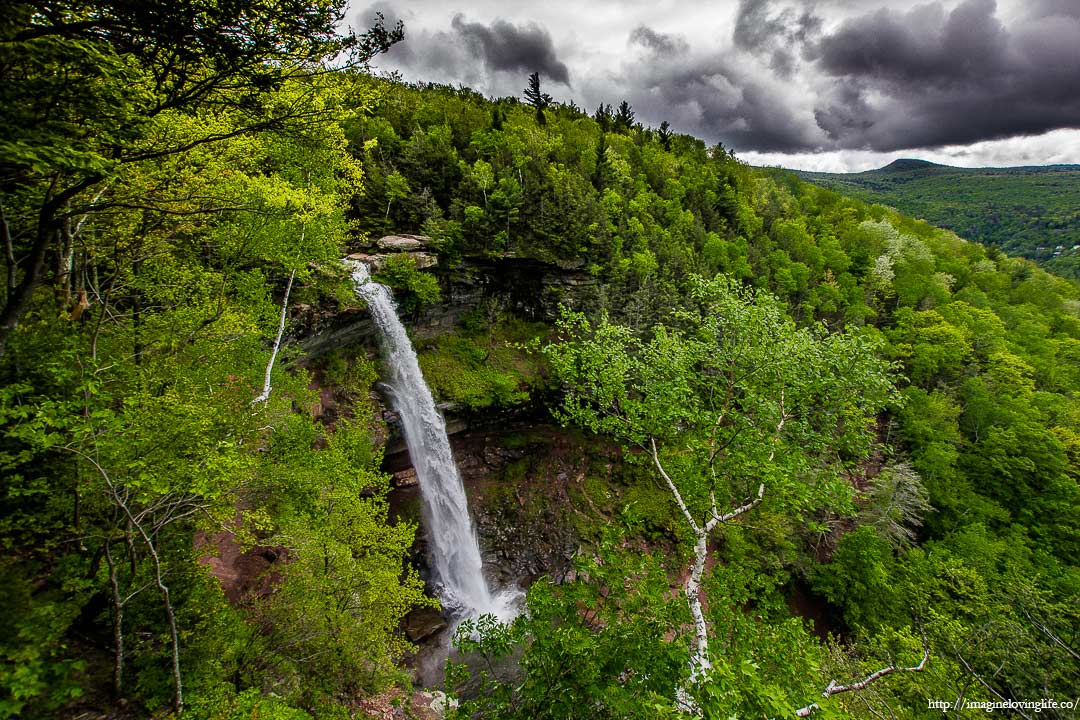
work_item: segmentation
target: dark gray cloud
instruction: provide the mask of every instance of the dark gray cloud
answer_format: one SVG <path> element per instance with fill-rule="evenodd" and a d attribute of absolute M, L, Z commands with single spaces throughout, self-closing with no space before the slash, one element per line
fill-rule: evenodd
<path fill-rule="evenodd" d="M 405 20 L 400 14 L 395 6 L 384 0 L 380 0 L 374 4 L 359 11 L 355 16 L 355 26 L 358 31 L 362 32 L 375 25 L 380 14 L 387 28 L 393 28 L 400 20 L 404 24 Z M 392 47 L 391 52 L 398 61 L 405 65 L 410 65 L 416 62 L 417 58 L 413 50 L 415 44 L 412 40 L 412 28 L 406 23 L 406 38 L 411 42 L 401 42 Z"/>
<path fill-rule="evenodd" d="M 551 37 L 547 30 L 535 23 L 528 23 L 520 26 L 503 20 L 496 20 L 490 26 L 466 21 L 463 15 L 459 14 L 452 19 L 452 28 L 484 63 L 488 70 L 525 73 L 538 72 L 547 79 L 567 85 L 571 84 L 567 65 L 558 59 Z"/>
<path fill-rule="evenodd" d="M 533 22 L 518 24 L 496 19 L 489 25 L 469 21 L 459 12 L 450 20 L 449 27 L 440 28 L 423 25 L 424 11 L 415 9 L 406 9 L 399 11 L 385 0 L 381 0 L 355 14 L 355 24 L 362 28 L 372 26 L 379 12 L 383 14 L 389 26 L 401 19 L 405 26 L 405 40 L 393 46 L 387 53 L 376 58 L 374 63 L 379 69 L 403 72 L 407 78 L 452 84 L 461 83 L 497 94 L 517 94 L 525 76 L 538 71 L 546 81 L 570 86 L 570 72 L 566 64 L 559 59 L 550 32 Z"/>
<path fill-rule="evenodd" d="M 357 27 L 361 30 L 372 27 L 376 22 L 380 13 L 383 17 L 387 27 L 393 27 L 399 21 L 403 19 L 394 5 L 384 0 L 380 0 L 366 8 L 363 9 L 356 14 Z"/>
<path fill-rule="evenodd" d="M 1067 17 L 1080 18 L 1080 3 L 1075 0 L 1031 0 L 1029 7 L 1030 14 L 1034 17 L 1042 17 L 1063 16 Z"/>
<path fill-rule="evenodd" d="M 630 42 L 650 50 L 659 59 L 676 56 L 676 62 L 627 63 L 621 82 L 627 86 L 625 92 L 642 119 L 655 125 L 665 119 L 681 130 L 736 148 L 775 151 L 811 150 L 821 145 L 821 132 L 810 116 L 789 111 L 789 99 L 775 78 L 790 79 L 798 69 L 800 49 L 820 32 L 822 21 L 809 8 L 805 0 L 740 0 L 732 36 L 735 48 L 692 52 L 689 43 L 681 36 L 661 33 L 641 24 L 631 32 Z"/>
<path fill-rule="evenodd" d="M 961 144 L 1016 135 L 1035 134 L 1062 127 L 1080 128 L 1080 18 L 1068 13 L 1068 4 L 1046 0 L 1033 6 L 1026 17 L 1007 29 L 997 16 L 995 0 L 965 0 L 950 10 L 941 3 L 924 4 L 904 13 L 882 10 L 848 20 L 807 52 L 818 70 L 835 79 L 825 100 L 815 108 L 816 121 L 838 147 L 883 150 Z"/>
<path fill-rule="evenodd" d="M 630 33 L 629 42 L 640 46 L 662 55 L 673 55 L 685 53 L 689 48 L 687 41 L 680 36 L 658 32 L 644 25 L 639 25 Z"/>
<path fill-rule="evenodd" d="M 928 85 L 951 87 L 987 82 L 1001 72 L 1007 63 L 1007 34 L 994 15 L 994 0 L 968 0 L 948 14 L 939 4 L 921 5 L 904 15 L 884 10 L 848 21 L 836 32 L 822 40 L 815 51 L 821 69 L 833 76 L 852 76 L 897 86 Z"/>
<path fill-rule="evenodd" d="M 713 140 L 719 140 L 729 147 L 744 149 L 754 148 L 773 151 L 810 150 L 819 144 L 815 137 L 820 132 L 811 119 L 782 110 L 787 100 L 777 93 L 775 85 L 748 73 L 744 64 L 736 54 L 719 52 L 701 56 L 687 56 L 674 63 L 656 63 L 636 64 L 627 75 L 633 79 L 624 92 L 640 118 L 655 125 L 666 119 L 680 130 Z M 595 93 L 607 92 L 610 100 L 610 88 L 601 85 Z"/>
<path fill-rule="evenodd" d="M 774 0 L 740 0 L 732 37 L 735 47 L 766 60 L 769 68 L 780 78 L 791 79 L 798 68 L 798 55 L 808 43 L 819 35 L 824 22 L 808 6 L 778 6 Z"/>
<path fill-rule="evenodd" d="M 801 45 L 816 35 L 821 29 L 823 22 L 809 7 L 794 7 L 790 6 L 777 8 L 774 0 L 740 0 L 738 11 L 732 37 L 736 46 L 745 50 L 755 51 L 763 48 L 771 50 L 781 46 Z"/>
<path fill-rule="evenodd" d="M 771 56 L 769 66 L 777 75 L 783 78 L 788 79 L 793 76 L 797 66 L 795 55 L 791 52 L 785 49 L 778 49 L 774 50 Z"/>

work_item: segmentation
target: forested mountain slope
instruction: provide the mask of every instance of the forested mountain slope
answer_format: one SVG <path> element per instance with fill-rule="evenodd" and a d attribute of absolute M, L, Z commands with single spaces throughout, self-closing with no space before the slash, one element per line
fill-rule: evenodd
<path fill-rule="evenodd" d="M 751 602 L 766 624 L 787 617 L 783 589 L 802 577 L 840 609 L 852 635 L 885 657 L 917 658 L 919 626 L 934 645 L 931 679 L 899 680 L 912 711 L 927 697 L 975 692 L 1014 698 L 1037 691 L 1032 668 L 1063 679 L 1075 670 L 1074 658 L 1026 618 L 1031 597 L 1055 598 L 1057 628 L 1075 631 L 1077 618 L 1064 598 L 1075 598 L 1077 524 L 1067 516 L 1077 504 L 1077 389 L 1080 341 L 1076 287 L 1021 259 L 959 239 L 954 233 L 798 181 L 784 172 L 752 171 L 721 148 L 623 125 L 603 111 L 590 118 L 571 108 L 551 108 L 540 126 L 532 109 L 510 101 L 494 105 L 464 89 L 390 86 L 380 111 L 348 127 L 354 146 L 365 146 L 365 193 L 357 204 L 357 220 L 371 233 L 402 227 L 428 232 L 450 258 L 478 253 L 523 255 L 586 269 L 600 278 L 602 291 L 585 313 L 606 318 L 625 329 L 605 329 L 594 346 L 590 329 L 572 325 L 559 332 L 580 342 L 559 367 L 568 382 L 585 390 L 565 411 L 568 417 L 635 446 L 649 434 L 607 417 L 601 408 L 623 392 L 601 368 L 621 368 L 630 396 L 669 407 L 718 388 L 666 388 L 674 396 L 650 398 L 651 383 L 631 369 L 642 358 L 691 353 L 685 345 L 623 346 L 624 331 L 648 340 L 662 323 L 685 339 L 701 324 L 671 310 L 702 311 L 695 276 L 724 275 L 773 295 L 799 325 L 834 333 L 845 327 L 897 364 L 891 377 L 896 389 L 876 429 L 883 457 L 867 465 L 860 450 L 839 458 L 846 471 L 802 455 L 803 471 L 789 471 L 815 487 L 778 502 L 768 519 L 748 520 L 756 531 L 727 530 L 719 555 L 724 581 L 715 580 L 709 602 L 728 631 L 754 638 L 724 663 L 732 674 L 713 690 L 725 705 L 781 714 L 797 686 L 810 693 L 804 670 L 770 664 L 766 685 L 789 699 L 764 700 L 737 678 L 739 665 L 787 654 L 767 645 L 765 627 L 731 611 Z M 708 443 L 677 410 L 666 425 L 687 429 L 670 441 L 688 450 Z M 753 494 L 755 471 L 732 471 L 743 480 L 723 490 L 733 500 Z M 670 372 L 686 378 L 720 372 L 703 359 Z M 1000 668 L 1001 687 L 971 687 Z M 974 656 L 999 663 L 985 673 L 974 669 Z M 843 478 L 842 486 L 817 484 L 823 477 Z M 396 185 L 414 190 L 408 198 L 394 195 Z M 778 393 L 740 386 L 736 393 Z"/>
<path fill-rule="evenodd" d="M 461 325 L 421 343 L 421 364 L 442 400 L 509 414 L 529 396 L 609 460 L 579 479 L 597 513 L 570 518 L 580 532 L 574 572 L 557 584 L 541 578 L 529 589 L 529 612 L 508 629 L 488 625 L 461 645 L 494 661 L 469 682 L 452 666 L 447 687 L 461 697 L 456 717 L 665 717 L 926 716 L 928 700 L 1071 702 L 1077 667 L 1080 531 L 1080 307 L 1075 286 L 1035 265 L 886 209 L 804 183 L 787 173 L 752 170 L 722 148 L 632 124 L 632 114 L 486 100 L 470 90 L 396 83 L 313 65 L 327 46 L 291 58 L 264 56 L 266 78 L 207 40 L 173 84 L 141 25 L 74 39 L 45 30 L 29 8 L 4 29 L 5 46 L 42 55 L 3 76 L 5 126 L 49 114 L 49 135 L 22 134 L 4 146 L 3 205 L 9 274 L 0 412 L 2 426 L 0 715 L 36 718 L 113 711 L 135 717 L 361 717 L 405 679 L 401 617 L 426 603 L 412 550 L 415 524 L 389 519 L 381 460 L 386 434 L 375 408 L 379 365 L 360 347 L 308 362 L 289 331 L 272 367 L 281 316 L 290 327 L 302 312 L 361 314 L 339 257 L 390 231 L 430 235 L 443 269 L 515 259 L 592 278 L 565 311 L 528 324 L 492 289 Z M 272 558 L 259 582 L 228 598 L 208 568 L 222 538 Z M 382 269 L 405 313 L 442 303 L 439 284 L 405 255 Z M 794 611 L 796 595 L 822 605 L 838 638 L 822 641 Z M 251 83 L 195 83 L 197 102 L 165 103 L 192 78 L 233 78 L 243 70 Z M 315 410 L 329 385 L 350 403 L 332 422 Z M 868 689 L 821 695 L 890 666 Z M 295 30 L 302 37 L 341 4 L 326 3 Z M 122 101 L 144 124 L 102 110 Z M 81 86 L 55 88 L 60 66 Z M 374 34 L 368 53 L 393 39 Z"/>
<path fill-rule="evenodd" d="M 1054 272 L 1072 278 L 1080 277 L 1080 167 L 1069 165 L 993 168 L 959 168 L 915 160 L 898 160 L 880 169 L 848 174 L 794 171 L 803 180 L 873 203 L 881 203 L 953 231 L 967 239 L 998 247 L 1011 254 L 1033 259 Z"/>

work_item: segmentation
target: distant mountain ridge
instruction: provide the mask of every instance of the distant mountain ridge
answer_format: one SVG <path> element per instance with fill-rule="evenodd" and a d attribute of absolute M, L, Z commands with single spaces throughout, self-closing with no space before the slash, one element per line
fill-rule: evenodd
<path fill-rule="evenodd" d="M 1037 261 L 1056 273 L 1080 279 L 1080 165 L 1061 164 L 1041 166 L 960 168 L 914 158 L 900 158 L 881 168 L 857 173 L 832 173 L 793 171 L 800 179 L 870 202 L 884 204 L 951 230 L 968 239 L 999 247 L 1011 254 L 1024 256 Z"/>
<path fill-rule="evenodd" d="M 869 172 L 875 172 L 915 170 L 933 167 L 949 167 L 921 159 L 902 158 L 894 161 L 888 165 L 876 170 L 866 171 Z"/>

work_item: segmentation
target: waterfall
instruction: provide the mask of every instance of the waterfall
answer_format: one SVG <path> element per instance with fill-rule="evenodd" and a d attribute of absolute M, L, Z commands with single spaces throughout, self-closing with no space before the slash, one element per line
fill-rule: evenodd
<path fill-rule="evenodd" d="M 451 451 L 444 423 L 422 374 L 412 345 L 400 320 L 389 288 L 371 280 L 368 265 L 354 261 L 346 261 L 351 267 L 355 291 L 367 304 L 381 335 L 382 345 L 389 373 L 388 383 L 393 407 L 399 413 L 404 437 L 417 474 L 422 495 L 423 519 L 428 532 L 431 567 L 443 606 L 459 617 L 491 613 L 504 622 L 514 617 L 518 592 L 493 594 L 485 581 L 478 541 L 470 519 L 464 487 Z"/>

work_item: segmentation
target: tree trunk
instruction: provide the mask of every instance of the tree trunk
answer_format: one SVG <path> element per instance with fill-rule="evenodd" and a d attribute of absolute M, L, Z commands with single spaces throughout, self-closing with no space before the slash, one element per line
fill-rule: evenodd
<path fill-rule="evenodd" d="M 143 351 L 142 338 L 142 316 L 141 293 L 139 286 L 139 279 L 142 261 L 138 259 L 132 262 L 133 287 L 131 292 L 132 324 L 133 360 L 136 367 L 141 367 L 141 363 Z"/>
<path fill-rule="evenodd" d="M 289 277 L 282 304 L 278 330 L 266 368 L 262 393 L 252 401 L 252 404 L 268 401 L 271 393 L 271 375 L 280 347 L 287 318 L 288 302 L 296 272 L 294 269 Z"/>
<path fill-rule="evenodd" d="M 122 625 L 123 621 L 123 602 L 121 598 L 118 583 L 116 566 L 111 554 L 109 540 L 105 544 L 105 555 L 109 570 L 109 580 L 113 606 L 113 641 L 114 647 L 113 690 L 115 699 L 120 700 L 123 696 L 123 674 L 124 656 L 123 633 Z"/>
<path fill-rule="evenodd" d="M 7 339 L 17 327 L 29 300 L 38 284 L 45 265 L 46 254 L 57 231 L 50 225 L 46 227 L 39 227 L 28 261 L 23 279 L 8 293 L 8 300 L 0 314 L 0 356 L 5 352 Z"/>
<path fill-rule="evenodd" d="M 702 529 L 695 529 L 696 539 L 694 549 L 694 559 L 690 568 L 690 574 L 684 586 L 684 590 L 689 608 L 694 621 L 694 647 L 690 659 L 690 674 L 686 682 L 676 691 L 676 701 L 679 708 L 685 712 L 701 717 L 701 708 L 690 694 L 690 688 L 697 684 L 708 672 L 712 667 L 709 653 L 707 624 L 704 615 L 701 598 L 701 583 L 707 557 L 707 546 L 708 534 Z"/>
<path fill-rule="evenodd" d="M 666 483 L 695 537 L 694 558 L 684 589 L 695 626 L 695 650 L 691 653 L 690 664 L 691 672 L 687 680 L 676 692 L 676 703 L 682 711 L 697 717 L 702 717 L 702 710 L 690 693 L 690 689 L 705 677 L 712 667 L 708 644 L 708 628 L 701 602 L 701 584 L 708 553 L 707 543 L 709 535 L 718 525 L 729 521 L 753 508 L 761 502 L 764 492 L 764 483 L 759 485 L 757 495 L 750 498 L 742 505 L 722 515 L 719 512 L 714 491 L 710 493 L 711 507 L 707 519 L 701 523 L 695 520 L 678 488 L 661 463 L 655 439 L 650 437 L 651 454 L 656 468 Z M 786 415 L 783 414 L 777 432 L 782 429 Z"/>
<path fill-rule="evenodd" d="M 162 597 L 171 636 L 172 664 L 172 672 L 174 687 L 173 707 L 176 713 L 180 714 L 183 709 L 183 700 L 182 681 L 180 667 L 178 629 L 174 609 L 171 603 L 169 588 L 163 583 L 163 575 L 160 557 L 151 539 L 140 524 L 136 523 L 135 526 L 142 537 L 152 558 L 155 576 L 155 583 Z"/>
<path fill-rule="evenodd" d="M 56 267 L 54 273 L 57 298 L 62 312 L 68 310 L 72 303 L 72 277 L 75 234 L 70 216 L 65 218 L 61 224 L 61 237 L 63 241 L 57 256 Z"/>
<path fill-rule="evenodd" d="M 17 285 L 17 262 L 14 253 L 13 239 L 11 234 L 11 230 L 2 203 L 0 203 L 0 234 L 3 234 L 5 245 L 5 261 L 7 274 L 5 289 L 5 304 Z"/>
<path fill-rule="evenodd" d="M 8 337 L 16 329 L 29 301 L 40 282 L 49 248 L 59 233 L 59 223 L 56 212 L 78 194 L 101 180 L 101 176 L 93 175 L 54 195 L 56 187 L 60 179 L 58 174 L 54 179 L 39 213 L 32 248 L 25 260 L 24 279 L 9 289 L 6 302 L 0 314 L 0 356 L 4 353 Z M 13 283 L 14 277 L 9 266 L 9 285 Z"/>
<path fill-rule="evenodd" d="M 701 601 L 701 582 L 707 557 L 707 534 L 699 530 L 694 547 L 694 560 L 691 567 L 691 573 L 685 584 L 684 588 L 690 610 L 694 620 L 695 632 L 695 650 L 691 657 L 691 674 L 689 680 L 691 684 L 695 683 L 705 675 L 712 666 L 709 655 L 707 628 Z"/>
<path fill-rule="evenodd" d="M 153 540 L 141 523 L 136 518 L 124 497 L 120 493 L 103 467 L 92 457 L 74 448 L 66 447 L 66 449 L 82 457 L 92 464 L 103 477 L 114 501 L 125 517 L 128 529 L 126 539 L 131 549 L 131 530 L 134 529 L 142 539 L 153 561 L 155 583 L 161 595 L 168 622 L 171 639 L 172 661 L 172 672 L 174 687 L 173 708 L 178 715 L 183 711 L 183 694 L 179 652 L 179 636 L 174 609 L 171 602 L 169 588 L 165 585 L 161 559 Z M 132 577 L 135 575 L 134 559 L 132 554 Z"/>

